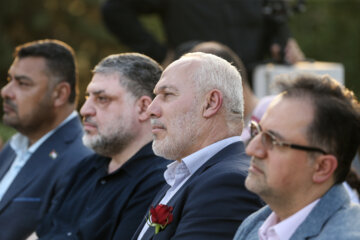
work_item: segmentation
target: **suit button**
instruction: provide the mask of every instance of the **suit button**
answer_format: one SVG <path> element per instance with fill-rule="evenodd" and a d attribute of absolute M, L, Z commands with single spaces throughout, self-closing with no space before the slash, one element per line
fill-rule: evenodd
<path fill-rule="evenodd" d="M 66 235 L 70 237 L 72 234 L 72 232 L 67 232 L 67 234 Z"/>
<path fill-rule="evenodd" d="M 103 185 L 106 184 L 106 180 L 101 180 L 101 182 L 99 182 Z"/>

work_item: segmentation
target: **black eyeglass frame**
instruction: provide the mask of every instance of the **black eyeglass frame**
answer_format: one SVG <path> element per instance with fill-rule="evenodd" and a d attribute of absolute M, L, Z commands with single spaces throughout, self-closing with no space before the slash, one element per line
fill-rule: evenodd
<path fill-rule="evenodd" d="M 266 140 L 264 134 L 270 136 L 272 145 L 277 145 L 283 147 L 287 147 L 299 150 L 317 152 L 319 152 L 325 155 L 329 154 L 328 153 L 320 148 L 316 147 L 306 146 L 295 144 L 290 143 L 282 141 L 281 141 L 275 136 L 271 133 L 266 131 L 263 131 L 260 125 L 260 124 L 255 121 L 251 121 L 250 126 L 250 133 L 251 139 L 252 139 L 260 133 L 261 135 L 262 133 L 261 139 L 262 143 L 266 148 Z M 258 132 L 255 135 L 254 130 Z"/>

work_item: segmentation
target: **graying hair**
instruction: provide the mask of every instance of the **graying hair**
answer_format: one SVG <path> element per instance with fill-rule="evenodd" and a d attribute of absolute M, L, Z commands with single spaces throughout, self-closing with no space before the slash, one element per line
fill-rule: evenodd
<path fill-rule="evenodd" d="M 119 80 L 120 84 L 133 94 L 137 98 L 144 96 L 154 97 L 153 90 L 160 77 L 162 73 L 162 68 L 156 61 L 145 55 L 137 53 L 124 53 L 118 54 L 111 55 L 105 58 L 98 63 L 93 69 L 93 73 L 101 73 L 106 74 L 119 73 Z"/>
<path fill-rule="evenodd" d="M 191 77 L 195 83 L 195 86 L 201 95 L 213 89 L 217 89 L 221 91 L 224 98 L 223 102 L 227 115 L 227 121 L 243 124 L 244 112 L 244 104 L 242 82 L 241 76 L 238 70 L 228 62 L 225 60 L 212 54 L 197 52 L 185 54 L 182 58 L 195 58 L 199 59 L 201 63 L 197 70 L 193 73 Z"/>

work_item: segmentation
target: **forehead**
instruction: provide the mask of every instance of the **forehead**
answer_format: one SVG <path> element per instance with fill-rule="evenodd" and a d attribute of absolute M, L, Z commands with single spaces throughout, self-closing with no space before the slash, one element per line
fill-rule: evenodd
<path fill-rule="evenodd" d="M 42 57 L 28 57 L 20 58 L 16 57 L 14 61 L 10 67 L 9 72 L 9 74 L 20 75 L 33 75 L 46 74 L 47 67 L 46 64 L 46 60 Z"/>
<path fill-rule="evenodd" d="M 120 84 L 120 74 L 116 73 L 106 73 L 108 74 L 100 73 L 95 73 L 92 78 L 92 79 L 87 88 L 87 92 L 89 93 L 98 92 L 103 92 L 111 94 L 111 93 L 115 94 L 121 92 L 125 92 L 125 88 Z"/>
<path fill-rule="evenodd" d="M 279 134 L 284 137 L 285 136 L 291 139 L 295 139 L 300 136 L 301 137 L 305 137 L 308 126 L 312 123 L 314 115 L 314 109 L 312 105 L 310 100 L 305 98 L 293 98 L 285 97 L 281 95 L 277 96 L 270 105 L 260 122 L 264 130 L 270 130 L 275 132 Z"/>
<path fill-rule="evenodd" d="M 184 58 L 186 59 L 181 59 L 174 62 L 167 67 L 164 71 L 159 81 L 155 87 L 155 93 L 159 91 L 164 88 L 184 89 L 188 88 L 192 88 L 194 82 L 191 80 L 191 76 L 196 70 L 196 69 L 200 64 L 198 60 L 193 58 Z"/>

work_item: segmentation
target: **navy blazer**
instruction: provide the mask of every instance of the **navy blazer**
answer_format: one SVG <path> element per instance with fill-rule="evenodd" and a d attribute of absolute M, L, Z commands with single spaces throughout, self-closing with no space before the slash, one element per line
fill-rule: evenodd
<path fill-rule="evenodd" d="M 149 227 L 142 239 L 160 239 L 167 240 L 171 239 L 206 240 L 217 239 L 215 240 L 230 239 L 234 236 L 237 228 L 244 219 L 253 212 L 257 210 L 263 205 L 260 199 L 254 194 L 245 189 L 244 183 L 249 165 L 249 157 L 245 154 L 243 142 L 236 142 L 226 147 L 216 154 L 197 170 L 170 200 L 167 205 L 173 207 L 173 222 L 166 226 L 167 227 L 155 235 L 154 227 Z M 155 198 L 152 205 L 154 206 L 159 203 L 169 187 L 167 185 Z M 136 239 L 141 231 L 145 223 L 144 219 L 132 239 Z"/>
<path fill-rule="evenodd" d="M 320 200 L 315 206 L 307 217 L 295 231 L 290 240 L 306 239 L 309 240 L 313 239 L 320 240 L 351 240 L 360 239 L 360 206 L 357 204 L 351 204 L 350 199 L 344 187 L 340 184 L 339 184 L 332 187 Z M 239 228 L 233 240 L 258 240 L 258 231 L 259 229 L 267 218 L 272 212 L 268 205 L 260 210 L 248 217 Z"/>
<path fill-rule="evenodd" d="M 10 186 L 0 202 L 0 224 L 1 228 L 0 235 L 0 239 L 7 240 L 17 240 L 24 239 L 34 231 L 41 218 L 50 206 L 52 200 L 60 191 L 64 186 L 67 174 L 71 169 L 85 157 L 93 152 L 82 144 L 82 138 L 83 133 L 80 118 L 76 117 L 65 124 L 58 129 L 35 151 L 16 177 Z M 16 156 L 8 142 L 0 153 L 0 178 L 2 178 L 9 168 L 14 160 Z"/>

